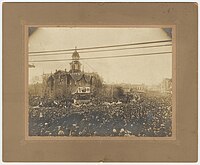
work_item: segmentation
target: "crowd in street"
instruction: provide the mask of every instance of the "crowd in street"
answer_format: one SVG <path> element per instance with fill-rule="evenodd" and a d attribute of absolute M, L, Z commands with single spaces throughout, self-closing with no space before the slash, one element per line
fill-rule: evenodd
<path fill-rule="evenodd" d="M 112 101 L 108 102 L 104 101 L 92 100 L 88 103 L 78 104 L 73 103 L 72 100 L 43 100 L 39 98 L 33 98 L 30 100 L 29 113 L 29 135 L 32 136 L 121 136 L 154 137 L 163 137 L 172 136 L 172 101 L 171 95 L 162 95 L 138 94 L 138 96 L 133 98 L 130 102 Z"/>

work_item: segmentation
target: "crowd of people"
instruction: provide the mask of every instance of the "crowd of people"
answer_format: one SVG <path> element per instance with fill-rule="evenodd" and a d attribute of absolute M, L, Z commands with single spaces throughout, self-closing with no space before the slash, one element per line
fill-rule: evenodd
<path fill-rule="evenodd" d="M 105 101 L 92 100 L 87 103 L 73 103 L 72 100 L 46 100 L 39 98 L 33 98 L 30 100 L 29 113 L 29 135 L 32 136 L 121 136 L 154 137 L 168 137 L 172 136 L 172 101 L 171 95 L 137 94 L 137 97 L 134 97 L 130 102 L 114 101 L 107 102 Z"/>

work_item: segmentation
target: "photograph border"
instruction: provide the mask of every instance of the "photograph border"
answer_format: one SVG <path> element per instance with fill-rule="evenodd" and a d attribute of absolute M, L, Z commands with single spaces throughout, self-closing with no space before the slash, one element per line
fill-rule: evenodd
<path fill-rule="evenodd" d="M 162 3 L 158 2 L 152 3 L 108 3 L 101 2 L 89 3 L 85 2 L 79 3 L 19 3 L 3 2 L 3 28 L 2 32 L 3 36 L 2 66 L 3 88 L 2 135 L 2 157 L 4 162 L 194 162 L 198 161 L 198 63 L 198 3 Z M 25 113 L 24 113 L 26 97 L 25 97 L 27 81 L 25 77 L 26 76 L 26 65 L 25 52 L 27 51 L 25 45 L 25 25 L 62 25 L 64 24 L 70 26 L 86 26 L 90 25 L 97 26 L 105 26 L 126 25 L 130 26 L 141 25 L 145 26 L 154 25 L 169 25 L 176 26 L 176 47 L 174 51 L 176 52 L 176 60 L 175 64 L 176 74 L 176 140 L 134 140 L 130 139 L 124 140 L 117 140 L 113 138 L 110 140 L 91 140 L 91 138 L 75 140 L 29 140 L 25 139 Z"/>

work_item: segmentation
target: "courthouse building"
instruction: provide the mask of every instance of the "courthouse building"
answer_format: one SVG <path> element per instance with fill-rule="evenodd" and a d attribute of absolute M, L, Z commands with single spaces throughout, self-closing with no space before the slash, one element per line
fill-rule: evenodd
<path fill-rule="evenodd" d="M 44 96 L 54 98 L 70 97 L 76 95 L 80 95 L 78 96 L 85 95 L 89 95 L 87 96 L 95 95 L 99 93 L 102 87 L 102 81 L 100 77 L 97 73 L 92 73 L 84 72 L 84 70 L 81 70 L 81 65 L 80 58 L 79 54 L 76 49 L 72 55 L 72 61 L 70 64 L 70 69 L 68 72 L 65 68 L 65 70 L 56 70 L 55 74 L 50 74 L 50 76 L 46 77 L 43 78 L 44 94 Z"/>

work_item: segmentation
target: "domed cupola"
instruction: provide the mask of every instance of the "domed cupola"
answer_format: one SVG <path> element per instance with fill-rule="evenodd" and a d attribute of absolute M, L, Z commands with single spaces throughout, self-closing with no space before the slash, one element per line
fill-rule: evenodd
<path fill-rule="evenodd" d="M 73 73 L 81 72 L 81 63 L 79 61 L 80 57 L 78 52 L 77 51 L 75 46 L 75 50 L 73 54 L 72 55 L 72 62 L 70 64 L 70 72 Z"/>
<path fill-rule="evenodd" d="M 77 51 L 75 46 L 75 50 L 73 54 L 72 55 L 72 60 L 76 60 L 75 61 L 80 59 L 79 53 Z"/>

